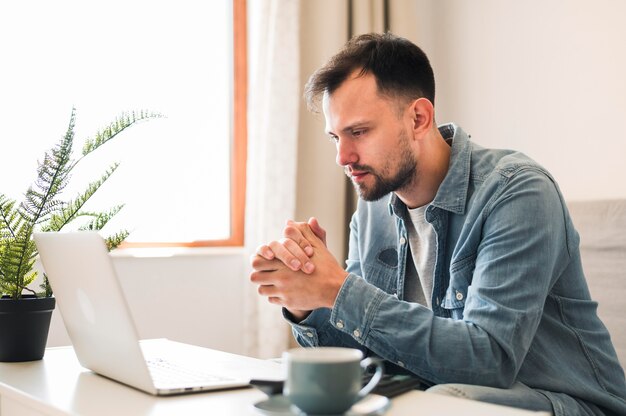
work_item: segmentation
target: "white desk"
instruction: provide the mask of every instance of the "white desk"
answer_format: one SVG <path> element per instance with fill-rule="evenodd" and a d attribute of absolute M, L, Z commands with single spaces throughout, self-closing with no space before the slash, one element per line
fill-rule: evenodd
<path fill-rule="evenodd" d="M 130 415 L 179 415 L 258 416 L 262 414 L 253 407 L 254 403 L 265 398 L 264 394 L 252 388 L 159 398 L 149 395 L 94 374 L 80 366 L 71 347 L 48 348 L 43 360 L 23 363 L 0 363 L 0 416 L 83 415 L 93 416 Z M 387 416 L 461 414 L 465 416 L 518 416 L 541 415 L 537 413 L 414 391 L 394 398 Z"/>

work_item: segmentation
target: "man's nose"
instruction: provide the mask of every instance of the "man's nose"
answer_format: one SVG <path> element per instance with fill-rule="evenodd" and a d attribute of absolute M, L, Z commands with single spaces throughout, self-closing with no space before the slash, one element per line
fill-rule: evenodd
<path fill-rule="evenodd" d="M 354 147 L 349 140 L 339 138 L 336 145 L 337 151 L 336 159 L 336 163 L 341 166 L 344 167 L 348 165 L 356 163 L 358 160 L 358 156 Z"/>

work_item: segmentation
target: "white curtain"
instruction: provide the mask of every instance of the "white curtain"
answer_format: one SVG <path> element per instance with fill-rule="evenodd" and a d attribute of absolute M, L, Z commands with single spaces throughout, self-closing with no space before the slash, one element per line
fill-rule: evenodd
<path fill-rule="evenodd" d="M 350 16 L 347 18 L 351 19 L 351 36 L 372 32 L 377 32 L 381 33 L 388 29 L 389 20 L 387 15 L 389 6 L 389 0 L 350 0 Z"/>
<path fill-rule="evenodd" d="M 298 126 L 298 113 L 301 97 L 301 83 L 299 75 L 299 17 L 300 0 L 255 0 L 248 2 L 249 75 L 247 187 L 245 244 L 247 253 L 252 256 L 258 245 L 281 237 L 286 220 L 294 218 L 296 195 L 296 173 Z M 289 344 L 289 329 L 281 314 L 280 307 L 269 304 L 266 298 L 257 295 L 255 285 L 247 283 L 248 290 L 246 294 L 244 335 L 247 355 L 265 358 L 280 356 Z"/>
<path fill-rule="evenodd" d="M 297 176 L 298 140 L 323 142 L 323 126 L 312 123 L 310 114 L 303 110 L 302 87 L 310 73 L 322 64 L 348 40 L 348 33 L 357 34 L 373 31 L 382 32 L 389 24 L 392 29 L 401 21 L 407 21 L 406 27 L 412 27 L 414 19 L 402 12 L 412 0 L 403 0 L 399 3 L 386 0 L 248 0 L 249 75 L 248 147 L 246 219 L 246 251 L 250 256 L 261 243 L 280 238 L 286 219 L 295 218 L 301 221 L 311 215 L 328 217 L 325 222 L 332 237 L 345 232 L 349 218 L 338 220 L 344 216 L 343 203 L 332 209 L 327 208 L 329 192 L 339 198 L 352 197 L 355 193 L 337 193 L 336 184 L 319 185 L 319 176 L 314 179 L 300 178 L 300 188 L 296 187 Z M 256 293 L 256 286 L 246 281 L 245 329 L 246 354 L 263 358 L 280 356 L 289 346 L 290 339 L 289 326 L 283 320 L 280 309 Z M 334 159 L 311 142 L 303 143 L 301 172 L 335 168 Z M 300 207 L 296 206 L 298 191 L 307 193 L 307 198 L 300 198 Z M 337 167 L 337 181 L 344 180 L 341 170 Z M 334 242 L 335 248 L 342 246 L 342 242 Z M 304 114 L 301 123 L 298 114 Z"/>

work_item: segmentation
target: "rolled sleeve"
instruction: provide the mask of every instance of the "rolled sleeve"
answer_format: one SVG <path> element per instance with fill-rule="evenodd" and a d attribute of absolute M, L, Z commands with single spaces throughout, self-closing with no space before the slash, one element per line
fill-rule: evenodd
<path fill-rule="evenodd" d="M 330 316 L 330 323 L 338 330 L 352 337 L 358 342 L 363 343 L 367 338 L 372 321 L 377 312 L 383 297 L 387 295 L 384 291 L 368 283 L 362 278 L 353 274 L 349 274 L 339 292 Z"/>
<path fill-rule="evenodd" d="M 341 331 L 331 324 L 331 310 L 327 308 L 320 308 L 311 312 L 308 317 L 297 323 L 287 310 L 283 308 L 283 315 L 292 328 L 292 332 L 298 344 L 304 347 L 331 346 L 337 346 L 351 348 L 358 348 L 365 352 L 366 349 L 360 343 Z"/>
<path fill-rule="evenodd" d="M 318 334 L 316 328 L 312 326 L 312 322 L 307 322 L 311 317 L 312 313 L 305 319 L 299 322 L 296 321 L 293 316 L 286 308 L 282 308 L 282 312 L 283 316 L 291 326 L 293 335 L 301 346 L 315 347 L 319 345 Z"/>

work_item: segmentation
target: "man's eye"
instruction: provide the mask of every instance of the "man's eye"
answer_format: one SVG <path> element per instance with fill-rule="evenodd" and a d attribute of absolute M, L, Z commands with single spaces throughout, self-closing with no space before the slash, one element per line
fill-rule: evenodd
<path fill-rule="evenodd" d="M 338 141 L 338 137 L 333 135 L 329 135 L 329 139 L 332 143 L 336 144 Z"/>
<path fill-rule="evenodd" d="M 352 132 L 352 135 L 355 137 L 359 137 L 363 135 L 367 131 L 363 130 L 356 130 Z"/>

